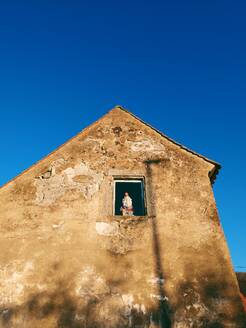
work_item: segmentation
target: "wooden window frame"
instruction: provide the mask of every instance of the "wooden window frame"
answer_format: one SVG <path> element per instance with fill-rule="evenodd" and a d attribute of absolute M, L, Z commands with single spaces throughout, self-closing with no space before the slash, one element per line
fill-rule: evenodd
<path fill-rule="evenodd" d="M 122 217 L 124 216 L 115 214 L 115 210 L 116 194 L 116 183 L 119 182 L 129 182 L 129 183 L 133 182 L 137 183 L 141 183 L 141 187 L 143 203 L 144 211 L 144 215 L 141 216 L 148 216 L 147 209 L 146 189 L 146 187 L 145 176 L 114 176 L 113 179 L 113 216 L 119 218 L 117 217 Z M 133 217 L 137 217 L 139 216 L 133 215 Z"/>

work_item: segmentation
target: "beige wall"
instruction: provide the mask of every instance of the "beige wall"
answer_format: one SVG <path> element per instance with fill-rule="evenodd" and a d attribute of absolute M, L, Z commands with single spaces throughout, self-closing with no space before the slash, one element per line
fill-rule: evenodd
<path fill-rule="evenodd" d="M 236 281 L 227 247 L 219 221 L 208 173 L 213 168 L 212 164 L 180 148 L 120 109 L 115 109 L 62 147 L 0 190 L 0 303 L 1 327 L 108 327 L 168 327 L 171 321 L 172 327 L 243 327 L 241 315 L 242 310 Z M 113 186 L 114 176 L 145 176 L 148 216 L 139 218 L 113 217 Z"/>

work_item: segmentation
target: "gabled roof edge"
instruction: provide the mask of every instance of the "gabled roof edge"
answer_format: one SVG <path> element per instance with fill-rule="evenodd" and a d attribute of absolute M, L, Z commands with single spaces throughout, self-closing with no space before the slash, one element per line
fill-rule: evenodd
<path fill-rule="evenodd" d="M 95 125 L 111 111 L 112 109 L 110 110 L 95 121 L 90 124 L 77 133 L 72 137 L 70 138 L 48 154 L 43 157 L 32 164 L 32 165 L 25 169 L 20 173 L 15 176 L 1 186 L 0 185 L 0 190 L 27 172 L 40 163 L 54 154 L 64 146 L 70 142 L 75 139 L 80 135 L 84 133 L 88 130 Z"/>
<path fill-rule="evenodd" d="M 127 113 L 133 117 L 138 120 L 145 125 L 149 127 L 156 132 L 174 144 L 178 146 L 182 149 L 183 149 L 192 154 L 203 159 L 204 160 L 214 165 L 214 167 L 209 173 L 209 177 L 211 181 L 212 185 L 215 182 L 217 174 L 218 174 L 222 166 L 217 162 L 210 159 L 190 149 L 177 142 L 171 138 L 167 136 L 163 133 L 157 129 L 153 127 L 148 123 L 147 123 L 120 105 L 116 105 L 112 110 L 118 108 Z"/>
<path fill-rule="evenodd" d="M 208 162 L 214 165 L 214 167 L 209 173 L 209 177 L 211 181 L 213 184 L 219 171 L 221 167 L 222 166 L 218 163 L 214 161 L 209 159 L 204 156 L 189 149 L 181 144 L 170 138 L 157 129 L 153 127 L 120 105 L 116 105 L 102 116 L 98 119 L 87 126 L 82 130 L 59 146 L 54 150 L 39 160 L 5 183 L 1 186 L 0 185 L 0 190 L 4 187 L 8 185 L 10 183 L 14 181 L 25 173 L 27 172 L 47 158 L 51 156 L 57 152 L 57 151 L 70 142 L 80 135 L 84 133 L 90 128 L 94 126 L 96 124 L 103 118 L 109 114 L 113 110 L 118 108 L 127 113 L 145 125 L 149 127 L 168 140 L 183 149 L 189 152 L 194 155 L 199 157 Z"/>

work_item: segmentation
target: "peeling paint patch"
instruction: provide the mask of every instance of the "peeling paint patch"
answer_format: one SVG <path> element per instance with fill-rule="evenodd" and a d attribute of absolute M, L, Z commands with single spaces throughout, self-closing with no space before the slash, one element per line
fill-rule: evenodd
<path fill-rule="evenodd" d="M 168 297 L 166 296 L 159 295 L 155 294 L 150 294 L 150 296 L 152 299 L 156 299 L 162 301 L 168 301 Z"/>
<path fill-rule="evenodd" d="M 153 277 L 153 278 L 146 280 L 149 282 L 147 283 L 154 284 L 155 286 L 155 284 L 159 285 L 163 285 L 164 283 L 164 279 L 157 277 Z"/>
<path fill-rule="evenodd" d="M 74 190 L 79 192 L 83 194 L 86 199 L 91 199 L 94 194 L 98 191 L 101 183 L 103 179 L 103 174 L 90 169 L 86 164 L 82 163 L 78 164 L 73 167 L 69 167 L 64 170 L 59 174 L 54 173 L 56 168 L 65 163 L 56 161 L 49 170 L 49 178 L 46 172 L 42 175 L 35 181 L 35 185 L 37 189 L 36 194 L 36 204 L 43 205 L 49 205 L 55 202 L 59 197 L 63 195 L 69 190 Z M 46 178 L 42 178 L 45 174 Z"/>
<path fill-rule="evenodd" d="M 126 308 L 126 313 L 127 315 L 131 315 L 132 310 L 135 310 L 136 312 L 146 314 L 146 308 L 144 304 L 142 304 L 134 303 L 134 296 L 131 294 L 124 294 L 122 295 L 121 295 L 123 303 Z"/>
<path fill-rule="evenodd" d="M 76 280 L 76 284 L 75 291 L 77 295 L 83 298 L 88 297 L 93 297 L 97 298 L 101 295 L 108 294 L 110 293 L 110 289 L 107 285 L 105 279 L 104 281 L 103 277 L 98 274 L 97 273 L 93 267 L 88 266 L 84 268 L 84 270 L 79 273 Z"/>
<path fill-rule="evenodd" d="M 144 140 L 133 142 L 131 144 L 131 150 L 135 152 L 147 152 L 161 153 L 165 152 L 165 146 L 159 143 L 155 143 L 152 139 L 148 138 L 142 139 Z"/>
<path fill-rule="evenodd" d="M 133 295 L 129 294 L 123 294 L 122 297 L 123 303 L 128 306 L 131 306 L 132 307 L 134 300 L 134 299 Z"/>
<path fill-rule="evenodd" d="M 19 265 L 18 264 L 11 266 L 0 268 L 0 304 L 5 304 L 12 303 L 19 304 L 24 293 L 24 290 L 26 286 L 26 280 L 30 275 L 33 271 L 33 263 L 29 261 L 24 264 L 24 268 L 21 270 L 18 269 Z"/>
<path fill-rule="evenodd" d="M 112 223 L 100 222 L 96 222 L 96 230 L 99 235 L 108 236 L 110 236 L 117 235 L 119 231 L 119 228 L 117 223 Z"/>
<path fill-rule="evenodd" d="M 57 229 L 61 228 L 64 224 L 64 221 L 62 221 L 56 224 L 53 224 L 52 227 L 53 229 Z"/>
<path fill-rule="evenodd" d="M 76 313 L 74 318 L 75 320 L 85 322 L 86 320 L 86 316 L 84 315 L 80 315 Z"/>

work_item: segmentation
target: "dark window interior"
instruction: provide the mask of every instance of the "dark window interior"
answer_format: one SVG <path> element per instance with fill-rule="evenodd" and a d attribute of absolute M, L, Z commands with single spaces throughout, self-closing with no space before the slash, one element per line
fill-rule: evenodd
<path fill-rule="evenodd" d="M 120 209 L 122 205 L 122 200 L 126 191 L 128 193 L 132 200 L 133 206 L 133 215 L 136 216 L 144 216 L 145 214 L 144 190 L 143 180 L 133 181 L 125 180 L 127 181 L 121 180 L 123 181 L 116 180 L 118 181 L 115 181 L 115 215 L 122 215 L 122 213 Z"/>

